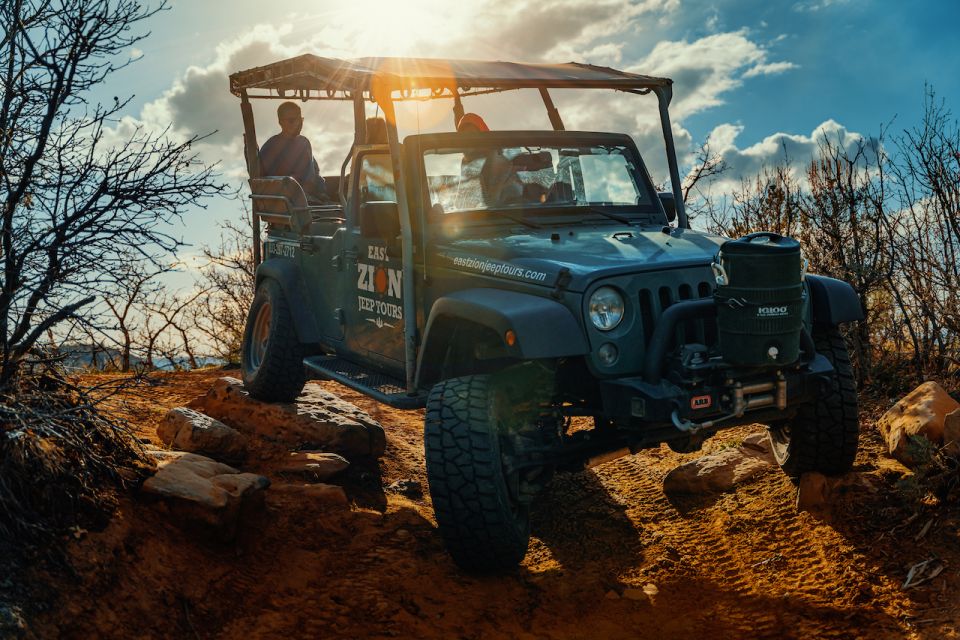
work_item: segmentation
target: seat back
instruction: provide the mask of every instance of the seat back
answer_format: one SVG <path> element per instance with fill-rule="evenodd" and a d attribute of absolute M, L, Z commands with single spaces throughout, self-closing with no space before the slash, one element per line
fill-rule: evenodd
<path fill-rule="evenodd" d="M 306 195 L 298 182 L 293 177 L 274 177 L 253 178 L 249 180 L 254 215 L 270 224 L 288 227 L 299 233 L 303 234 L 311 221 Z"/>

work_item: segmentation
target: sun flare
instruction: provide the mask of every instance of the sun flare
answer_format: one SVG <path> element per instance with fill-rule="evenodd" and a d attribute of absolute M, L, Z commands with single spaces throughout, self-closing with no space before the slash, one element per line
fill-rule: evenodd
<path fill-rule="evenodd" d="M 454 15 L 449 3 L 432 0 L 408 0 L 402 3 L 382 0 L 357 0 L 337 12 L 345 27 L 357 34 L 353 44 L 353 53 L 358 56 L 399 56 L 412 55 L 420 51 L 433 40 L 447 40 L 457 31 L 463 14 Z"/>

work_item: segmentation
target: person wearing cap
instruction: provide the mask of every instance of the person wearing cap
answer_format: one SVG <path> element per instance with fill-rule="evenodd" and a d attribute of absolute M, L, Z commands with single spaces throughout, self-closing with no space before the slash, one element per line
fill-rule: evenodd
<path fill-rule="evenodd" d="M 488 150 L 479 149 L 473 152 L 465 151 L 461 165 L 461 183 L 467 183 L 468 187 L 471 180 L 478 179 L 482 201 L 478 206 L 493 207 L 513 204 L 522 201 L 523 187 L 511 163 L 503 154 L 499 148 Z M 480 115 L 473 113 L 465 113 L 457 124 L 457 132 L 464 133 L 489 132 L 489 127 Z"/>
<path fill-rule="evenodd" d="M 300 108 L 295 102 L 287 101 L 278 106 L 277 113 L 281 132 L 268 139 L 261 148 L 259 154 L 261 175 L 266 177 L 281 176 L 289 176 L 297 180 L 307 195 L 315 199 L 327 200 L 324 179 L 320 176 L 318 167 L 312 153 L 312 148 L 308 139 L 300 134 L 303 123 L 303 119 Z"/>

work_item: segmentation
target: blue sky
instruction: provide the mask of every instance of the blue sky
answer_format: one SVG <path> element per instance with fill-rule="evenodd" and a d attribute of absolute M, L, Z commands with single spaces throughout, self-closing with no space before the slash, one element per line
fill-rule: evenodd
<path fill-rule="evenodd" d="M 239 102 L 227 92 L 227 73 L 307 51 L 332 56 L 376 55 L 440 56 L 545 61 L 583 61 L 675 78 L 674 120 L 681 152 L 706 139 L 730 161 L 733 173 L 748 174 L 778 156 L 780 142 L 789 141 L 794 158 L 813 151 L 817 134 L 837 135 L 848 141 L 873 134 L 896 116 L 893 131 L 915 124 L 920 115 L 925 81 L 954 107 L 960 109 L 960 1 L 914 3 L 840 0 L 694 2 L 683 0 L 553 0 L 492 0 L 460 7 L 446 0 L 356 0 L 342 4 L 286 0 L 221 2 L 173 0 L 169 9 L 150 20 L 151 36 L 136 47 L 143 59 L 114 76 L 98 97 L 103 100 L 136 93 L 117 135 L 137 124 L 154 127 L 170 125 L 180 133 L 221 131 L 200 149 L 206 159 L 222 160 L 225 173 L 240 186 L 244 180 L 239 166 Z M 621 130 L 634 135 L 643 150 L 656 144 L 654 123 L 641 112 L 651 108 L 630 97 L 571 99 L 557 99 L 567 121 L 580 128 Z M 323 167 L 338 166 L 349 142 L 348 112 L 325 107 L 306 112 L 305 130 Z M 215 202 L 207 213 L 188 212 L 184 237 L 197 244 L 215 240 L 215 219 L 238 214 L 235 206 Z M 510 99 L 499 105 L 487 102 L 477 106 L 496 129 L 543 115 Z M 262 142 L 275 126 L 268 110 L 261 110 L 258 125 Z"/>

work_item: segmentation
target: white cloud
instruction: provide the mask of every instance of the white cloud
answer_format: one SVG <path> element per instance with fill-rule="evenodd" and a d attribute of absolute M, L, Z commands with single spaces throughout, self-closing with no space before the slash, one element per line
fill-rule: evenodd
<path fill-rule="evenodd" d="M 776 75 L 786 71 L 798 68 L 798 65 L 790 62 L 775 62 L 771 63 L 759 64 L 747 70 L 743 75 L 742 78 L 749 78 L 764 75 Z"/>
<path fill-rule="evenodd" d="M 679 119 L 722 104 L 722 95 L 741 87 L 743 79 L 766 73 L 781 72 L 795 65 L 788 62 L 768 63 L 768 50 L 749 38 L 746 30 L 709 35 L 692 42 L 685 40 L 659 42 L 649 55 L 630 68 L 633 72 L 673 77 L 675 100 L 672 107 L 673 117 Z"/>
<path fill-rule="evenodd" d="M 830 119 L 820 124 L 808 135 L 784 133 L 776 133 L 746 147 L 737 147 L 736 140 L 745 129 L 744 125 L 724 124 L 715 127 L 707 139 L 711 152 L 720 155 L 729 169 L 714 185 L 721 191 L 728 191 L 740 185 L 740 180 L 758 174 L 764 167 L 771 167 L 788 159 L 793 166 L 795 177 L 803 183 L 805 167 L 817 156 L 820 145 L 827 141 L 851 153 L 866 140 L 862 134 L 853 132 L 834 120 Z"/>

